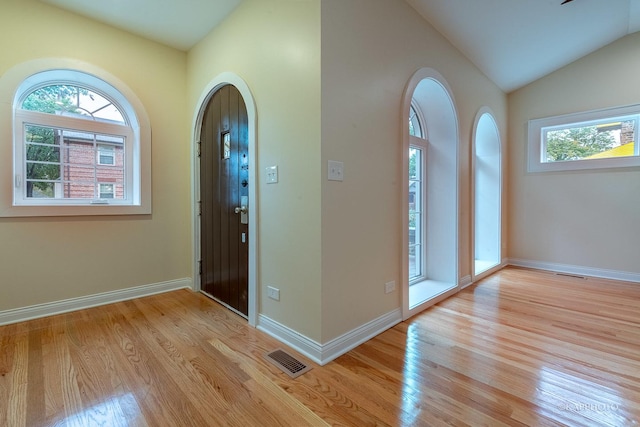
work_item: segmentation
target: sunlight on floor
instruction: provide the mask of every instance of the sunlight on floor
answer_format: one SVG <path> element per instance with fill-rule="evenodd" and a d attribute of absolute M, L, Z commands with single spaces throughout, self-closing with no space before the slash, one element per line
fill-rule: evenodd
<path fill-rule="evenodd" d="M 142 420 L 141 412 L 134 396 L 131 392 L 124 395 L 113 397 L 103 402 L 94 405 L 89 408 L 74 414 L 68 416 L 57 425 L 66 426 L 76 426 L 106 425 L 115 427 L 120 426 L 127 427 L 125 426 L 135 425 Z"/>

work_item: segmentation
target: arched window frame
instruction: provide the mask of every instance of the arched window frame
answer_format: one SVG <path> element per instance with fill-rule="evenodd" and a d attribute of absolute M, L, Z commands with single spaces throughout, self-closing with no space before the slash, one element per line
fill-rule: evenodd
<path fill-rule="evenodd" d="M 7 159 L 0 176 L 0 186 L 12 190 L 7 193 L 0 194 L 0 216 L 16 217 L 23 216 L 66 216 L 151 214 L 151 134 L 149 122 L 146 112 L 138 98 L 125 84 L 101 69 L 78 61 L 45 59 L 20 64 L 7 71 L 0 81 L 0 95 L 13 102 L 0 105 L 0 137 L 13 143 L 0 145 L 0 158 Z M 25 170 L 24 123 L 40 124 L 57 128 L 84 131 L 106 135 L 122 135 L 127 139 L 125 155 L 125 197 L 121 199 L 75 199 L 53 198 L 28 200 L 22 184 Z M 23 110 L 22 103 L 29 94 L 40 88 L 58 84 L 66 84 L 89 89 L 111 101 L 125 118 L 125 125 L 84 119 Z"/>
<path fill-rule="evenodd" d="M 406 124 L 402 128 L 402 174 L 405 184 L 402 190 L 403 209 L 402 234 L 402 303 L 403 319 L 407 319 L 429 306 L 459 291 L 465 283 L 470 283 L 470 277 L 460 279 L 458 261 L 460 257 L 459 238 L 459 173 L 460 169 L 459 158 L 459 130 L 457 110 L 451 88 L 441 74 L 430 68 L 420 68 L 410 79 L 404 90 L 401 114 L 402 122 Z M 410 146 L 421 140 L 410 135 L 408 121 L 411 103 L 418 104 L 425 120 L 421 123 L 429 129 L 424 129 L 428 151 L 425 155 L 429 162 L 426 180 L 435 184 L 433 188 L 442 193 L 443 189 L 448 188 L 444 194 L 448 194 L 447 204 L 425 202 L 430 206 L 437 206 L 439 210 L 426 212 L 426 219 L 434 225 L 443 218 L 450 232 L 446 236 L 447 249 L 450 253 L 445 264 L 439 265 L 439 271 L 444 273 L 443 278 L 432 276 L 429 267 L 426 281 L 437 285 L 438 293 L 433 296 L 432 289 L 428 290 L 432 297 L 424 300 L 422 296 L 410 291 L 410 286 L 419 288 L 420 283 L 409 280 L 409 222 L 409 172 Z M 427 102 L 423 104 L 425 94 L 419 90 L 428 79 L 442 89 L 435 104 Z M 449 112 L 443 120 L 436 119 L 440 116 L 424 109 L 429 108 L 444 108 Z M 443 156 L 450 165 L 444 169 L 439 158 Z M 427 253 L 442 255 L 444 251 L 439 248 L 435 252 L 427 249 Z M 448 214 L 443 217 L 443 209 L 449 210 Z M 429 117 L 433 117 L 435 121 L 427 123 Z M 437 226 L 436 231 L 441 232 L 443 227 Z M 441 148 L 451 148 L 442 152 Z M 431 244 L 429 238 L 426 243 Z M 440 232 L 439 237 L 444 237 Z"/>
<path fill-rule="evenodd" d="M 424 119 L 422 116 L 422 112 L 413 100 L 410 106 L 409 117 L 409 135 L 416 138 L 427 139 L 425 132 Z"/>

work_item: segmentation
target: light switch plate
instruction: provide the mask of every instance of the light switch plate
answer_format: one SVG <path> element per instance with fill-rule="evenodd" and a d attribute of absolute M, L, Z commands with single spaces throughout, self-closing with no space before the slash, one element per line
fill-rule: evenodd
<path fill-rule="evenodd" d="M 270 166 L 265 169 L 266 177 L 266 183 L 269 184 L 273 184 L 278 183 L 278 166 Z"/>
<path fill-rule="evenodd" d="M 344 163 L 339 161 L 328 160 L 328 180 L 335 181 L 343 181 L 344 177 Z"/>

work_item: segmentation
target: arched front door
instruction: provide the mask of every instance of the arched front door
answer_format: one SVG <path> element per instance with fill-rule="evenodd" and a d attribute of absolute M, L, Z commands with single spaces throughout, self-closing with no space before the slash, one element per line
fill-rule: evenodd
<path fill-rule="evenodd" d="M 201 290 L 205 293 L 243 316 L 248 317 L 249 293 L 248 289 L 249 277 L 249 217 L 252 213 L 249 203 L 249 155 L 247 110 L 242 96 L 235 86 L 228 84 L 218 89 L 207 104 L 202 120 L 200 139 L 200 249 L 201 261 L 200 266 Z"/>

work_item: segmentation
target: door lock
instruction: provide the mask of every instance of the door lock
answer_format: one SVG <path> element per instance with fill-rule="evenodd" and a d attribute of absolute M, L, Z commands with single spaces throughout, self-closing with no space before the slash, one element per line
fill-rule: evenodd
<path fill-rule="evenodd" d="M 241 196 L 241 202 L 239 207 L 235 207 L 234 212 L 241 215 L 240 220 L 241 224 L 248 224 L 248 196 Z"/>

